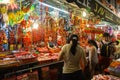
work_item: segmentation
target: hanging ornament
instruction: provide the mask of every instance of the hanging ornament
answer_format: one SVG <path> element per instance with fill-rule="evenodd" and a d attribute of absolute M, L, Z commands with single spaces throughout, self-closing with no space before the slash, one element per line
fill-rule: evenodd
<path fill-rule="evenodd" d="M 9 11 L 13 10 L 12 11 L 18 9 L 18 6 L 16 2 L 15 4 L 15 0 L 9 0 L 9 4 L 7 4 L 8 10 L 11 10 Z"/>
<path fill-rule="evenodd" d="M 5 16 L 3 18 L 4 22 L 8 23 L 8 15 L 6 13 L 2 15 Z"/>
<path fill-rule="evenodd" d="M 13 12 L 9 12 L 11 13 L 8 13 L 9 25 L 13 26 L 14 24 L 14 20 L 12 20 L 16 17 L 15 16 Z"/>
<path fill-rule="evenodd" d="M 22 20 L 21 23 L 22 27 L 25 28 L 26 28 L 26 24 L 27 24 L 26 20 Z"/>
<path fill-rule="evenodd" d="M 28 20 L 29 19 L 29 15 L 27 13 L 26 15 L 25 13 L 24 20 Z"/>
<path fill-rule="evenodd" d="M 35 8 L 35 4 L 33 4 L 30 8 L 30 9 L 32 12 Z"/>
<path fill-rule="evenodd" d="M 4 4 L 3 6 L 0 6 L 0 11 L 2 14 L 7 13 L 7 8 Z"/>
<path fill-rule="evenodd" d="M 18 23 L 22 21 L 24 18 L 24 12 L 22 11 L 17 11 L 16 14 L 17 21 Z"/>
<path fill-rule="evenodd" d="M 15 25 L 13 23 L 13 20 L 9 20 L 9 25 L 11 26 Z"/>
<path fill-rule="evenodd" d="M 32 3 L 35 1 L 33 0 L 25 0 L 21 2 L 21 10 L 25 13 L 29 11 L 31 7 L 31 5 L 33 9 Z M 27 5 L 26 6 L 26 4 L 27 4 Z"/>

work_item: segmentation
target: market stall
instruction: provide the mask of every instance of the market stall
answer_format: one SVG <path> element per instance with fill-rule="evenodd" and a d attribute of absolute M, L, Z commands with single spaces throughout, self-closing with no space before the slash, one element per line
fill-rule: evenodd
<path fill-rule="evenodd" d="M 0 80 L 6 80 L 11 78 L 11 80 L 15 80 L 15 79 L 19 80 L 23 79 L 30 80 L 38 80 L 38 78 L 42 80 L 42 79 L 46 78 L 50 78 L 49 72 L 54 72 L 52 76 L 56 74 L 56 78 L 61 77 L 61 73 L 63 62 L 64 61 L 57 61 L 58 56 L 62 46 L 67 43 L 67 40 L 70 34 L 75 33 L 76 35 L 77 33 L 80 38 L 80 45 L 86 49 L 87 44 L 87 40 L 92 39 L 94 39 L 102 34 L 105 30 L 100 27 L 96 27 L 96 24 L 99 24 L 101 21 L 100 17 L 95 16 L 90 10 L 85 8 L 86 7 L 79 7 L 74 4 L 69 4 L 68 2 L 59 0 L 60 1 L 50 0 L 19 0 L 13 1 L 15 0 L 9 0 L 9 2 L 4 4 L 4 0 L 0 0 L 0 25 L 3 27 L 0 27 L 0 63 L 0 74 L 4 74 L 0 76 Z M 51 80 L 56 80 L 54 79 L 51 78 Z M 56 73 L 58 72 L 59 76 Z M 35 75 L 34 77 L 32 76 Z"/>

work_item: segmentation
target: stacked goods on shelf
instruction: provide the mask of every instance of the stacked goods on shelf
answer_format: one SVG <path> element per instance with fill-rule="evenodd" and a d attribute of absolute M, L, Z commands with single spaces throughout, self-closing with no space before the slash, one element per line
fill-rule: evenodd
<path fill-rule="evenodd" d="M 1 53 L 0 54 L 0 59 L 3 58 L 5 58 L 7 54 Z"/>
<path fill-rule="evenodd" d="M 50 50 L 46 47 L 37 47 L 36 50 L 36 52 L 22 51 L 12 51 L 12 54 L 8 53 L 10 54 L 0 53 L 0 60 L 1 64 L 0 62 L 0 68 L 9 67 L 17 66 L 28 63 L 33 62 L 39 61 L 41 65 L 42 64 L 48 63 L 56 61 L 58 57 L 58 52 L 61 50 L 58 48 L 51 50 Z"/>
<path fill-rule="evenodd" d="M 19 65 L 19 61 L 15 58 L 15 56 L 10 54 L 0 53 L 0 68 L 13 67 L 18 66 Z"/>
<path fill-rule="evenodd" d="M 49 51 L 47 47 L 38 47 L 37 50 L 38 51 L 41 53 L 48 53 Z"/>
<path fill-rule="evenodd" d="M 47 63 L 51 62 L 56 61 L 58 57 L 58 53 L 52 53 L 54 54 L 48 53 L 41 53 L 39 54 L 38 55 L 38 61 L 42 64 L 43 63 Z"/>
<path fill-rule="evenodd" d="M 36 57 L 32 54 L 28 53 L 30 52 L 22 51 L 24 52 L 21 52 L 14 54 L 16 58 L 20 61 L 21 64 L 24 64 L 37 61 Z"/>
<path fill-rule="evenodd" d="M 7 39 L 7 35 L 6 37 L 5 31 L 1 30 L 0 31 L 0 51 L 3 51 L 4 49 L 3 45 L 7 43 L 8 42 Z"/>
<path fill-rule="evenodd" d="M 112 74 L 120 77 L 120 60 L 115 60 L 117 61 L 113 61 L 108 68 L 108 71 Z"/>
<path fill-rule="evenodd" d="M 94 75 L 92 79 L 90 80 L 120 80 L 120 78 L 112 75 L 107 75 L 97 74 L 99 75 Z"/>
<path fill-rule="evenodd" d="M 56 53 L 60 51 L 60 48 L 56 48 L 48 50 L 51 52 L 49 53 Z"/>
<path fill-rule="evenodd" d="M 48 47 L 37 47 L 36 50 L 36 52 L 33 52 L 33 56 L 34 54 L 37 58 L 37 59 L 40 63 L 40 64 L 52 62 L 57 60 L 58 56 L 58 52 L 61 50 L 58 48 L 53 48 L 49 49 Z"/>

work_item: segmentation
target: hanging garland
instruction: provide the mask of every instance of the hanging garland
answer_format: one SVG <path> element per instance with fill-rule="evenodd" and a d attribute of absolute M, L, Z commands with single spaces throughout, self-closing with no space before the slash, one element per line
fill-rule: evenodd
<path fill-rule="evenodd" d="M 99 28 L 91 27 L 86 27 L 84 30 L 84 32 L 89 33 L 93 33 L 100 34 L 104 32 L 104 31 Z"/>

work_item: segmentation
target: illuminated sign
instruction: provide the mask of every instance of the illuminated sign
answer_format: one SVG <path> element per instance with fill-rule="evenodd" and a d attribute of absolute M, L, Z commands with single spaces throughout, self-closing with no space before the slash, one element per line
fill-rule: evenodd
<path fill-rule="evenodd" d="M 91 2 L 91 6 L 90 6 L 92 11 L 97 15 L 101 16 L 102 17 L 106 20 L 107 20 L 116 24 L 120 24 L 120 18 L 116 16 L 113 12 L 109 10 L 101 4 L 98 2 L 94 0 Z"/>
<path fill-rule="evenodd" d="M 73 0 L 78 6 L 78 7 L 82 8 L 80 7 L 89 8 L 93 13 L 94 11 L 94 14 L 98 15 L 108 21 L 116 24 L 120 24 L 120 18 L 113 13 L 113 12 L 103 5 L 102 6 L 102 2 L 101 4 L 98 0 Z"/>

